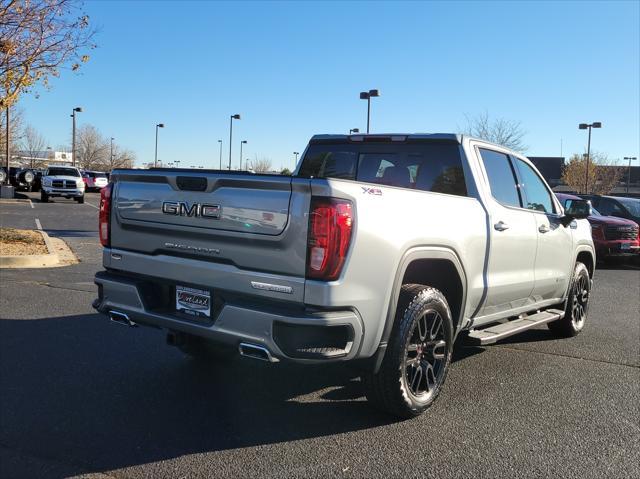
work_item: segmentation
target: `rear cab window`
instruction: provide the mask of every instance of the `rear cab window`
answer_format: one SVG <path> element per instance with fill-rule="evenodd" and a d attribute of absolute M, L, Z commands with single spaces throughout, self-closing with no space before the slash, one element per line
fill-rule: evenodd
<path fill-rule="evenodd" d="M 463 161 L 460 145 L 454 141 L 438 140 L 426 140 L 422 141 L 411 141 L 320 143 L 310 145 L 302 161 L 298 176 L 308 178 L 330 178 L 352 180 L 368 183 L 462 196 L 467 196 L 467 188 L 464 174 Z"/>

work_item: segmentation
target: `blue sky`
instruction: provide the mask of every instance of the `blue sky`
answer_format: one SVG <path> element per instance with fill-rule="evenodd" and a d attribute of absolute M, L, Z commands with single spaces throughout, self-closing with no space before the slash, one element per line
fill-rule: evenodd
<path fill-rule="evenodd" d="M 309 137 L 317 133 L 346 133 L 351 127 L 366 128 L 366 102 L 358 99 L 359 91 L 380 88 L 382 96 L 372 101 L 372 132 L 455 132 L 466 126 L 466 118 L 487 111 L 490 116 L 522 121 L 530 156 L 559 156 L 562 137 L 564 156 L 586 149 L 586 132 L 576 129 L 579 122 L 603 121 L 603 129 L 593 131 L 592 149 L 607 153 L 611 159 L 640 155 L 640 2 L 320 2 L 129 2 L 89 1 L 85 7 L 99 31 L 90 61 L 78 75 L 66 72 L 37 98 L 31 93 L 20 100 L 26 122 L 40 130 L 52 147 L 70 143 L 71 107 L 83 106 L 78 123 L 89 123 L 137 154 L 138 162 L 153 160 L 155 123 L 167 124 L 160 132 L 159 159 L 165 161 L 182 160 L 181 166 L 218 164 L 218 139 L 224 139 L 223 159 L 228 157 L 229 115 L 240 112 L 243 119 L 234 123 L 233 166 L 238 164 L 239 140 L 248 140 L 243 157 L 268 157 L 276 167 L 293 167 L 293 151 L 302 151 Z"/>

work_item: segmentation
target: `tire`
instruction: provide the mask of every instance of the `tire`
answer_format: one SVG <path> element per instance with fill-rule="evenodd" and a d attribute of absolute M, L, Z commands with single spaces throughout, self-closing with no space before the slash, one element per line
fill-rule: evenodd
<path fill-rule="evenodd" d="M 43 191 L 41 191 L 40 200 L 43 203 L 48 203 L 49 199 L 49 196 Z"/>
<path fill-rule="evenodd" d="M 198 361 L 207 362 L 227 360 L 234 356 L 234 351 L 230 347 L 226 347 L 200 337 L 184 333 L 183 333 L 182 341 L 178 344 L 176 346 L 180 351 L 194 360 Z"/>
<path fill-rule="evenodd" d="M 75 199 L 79 204 L 83 204 L 84 202 L 84 195 L 80 197 L 76 197 Z"/>
<path fill-rule="evenodd" d="M 560 337 L 573 337 L 580 333 L 584 327 L 586 321 L 589 303 L 591 287 L 591 281 L 587 267 L 582 262 L 577 262 L 575 266 L 570 290 L 565 309 L 565 315 L 562 319 L 548 323 L 548 328 L 554 333 Z"/>
<path fill-rule="evenodd" d="M 367 373 L 362 378 L 365 394 L 374 407 L 401 418 L 413 418 L 423 413 L 436 399 L 445 381 L 451 358 L 453 343 L 453 323 L 449 306 L 443 294 L 437 289 L 418 284 L 407 284 L 402 286 L 392 330 L 385 355 L 378 373 Z"/>

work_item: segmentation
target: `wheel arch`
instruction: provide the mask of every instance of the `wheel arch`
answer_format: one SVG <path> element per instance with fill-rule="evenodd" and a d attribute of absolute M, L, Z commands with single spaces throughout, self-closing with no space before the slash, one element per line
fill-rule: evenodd
<path fill-rule="evenodd" d="M 464 309 L 467 292 L 467 277 L 462 262 L 455 251 L 446 247 L 427 246 L 412 248 L 404 254 L 399 264 L 394 280 L 384 326 L 378 348 L 374 358 L 374 371 L 378 370 L 386 352 L 386 348 L 392 329 L 401 288 L 402 284 L 413 283 L 424 284 L 439 289 L 446 298 L 452 313 L 452 318 L 454 325 L 454 340 L 463 323 Z"/>
<path fill-rule="evenodd" d="M 592 249 L 587 246 L 578 248 L 576 256 L 575 262 L 582 262 L 588 268 L 590 278 L 593 278 L 594 273 L 595 269 L 595 255 Z"/>

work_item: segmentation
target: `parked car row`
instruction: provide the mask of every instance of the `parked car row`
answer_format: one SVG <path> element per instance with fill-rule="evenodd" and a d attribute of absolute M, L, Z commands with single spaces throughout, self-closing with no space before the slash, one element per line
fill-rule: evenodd
<path fill-rule="evenodd" d="M 557 197 L 564 206 L 567 201 L 578 199 L 589 199 L 592 204 L 592 214 L 587 218 L 591 226 L 593 239 L 596 250 L 597 259 L 605 259 L 615 257 L 635 256 L 640 253 L 640 240 L 639 236 L 640 220 L 640 199 L 590 195 L 583 195 L 579 196 L 566 194 L 556 193 Z"/>
<path fill-rule="evenodd" d="M 109 182 L 107 174 L 103 172 L 93 171 L 83 171 L 82 175 L 87 191 L 94 190 L 98 191 L 106 186 Z"/>
<path fill-rule="evenodd" d="M 74 167 L 68 167 L 52 166 L 45 171 L 42 179 L 41 202 L 46 203 L 53 197 L 64 197 L 70 199 L 72 198 L 79 203 L 84 203 L 85 183 L 84 179 L 79 169 Z"/>
<path fill-rule="evenodd" d="M 8 173 L 5 167 L 0 167 L 0 183 L 4 183 L 8 176 L 9 178 L 9 183 L 19 190 L 33 191 L 37 184 L 36 171 L 26 168 L 22 168 L 10 167 Z"/>
<path fill-rule="evenodd" d="M 10 183 L 19 191 L 32 191 L 36 192 L 41 190 L 42 186 L 42 177 L 46 170 L 45 169 L 29 168 L 10 167 L 8 174 L 5 168 L 6 167 L 0 167 L 0 184 L 5 182 L 8 175 Z M 83 170 L 79 170 L 85 186 L 86 191 L 98 191 L 108 184 L 108 174 L 103 172 Z"/>

